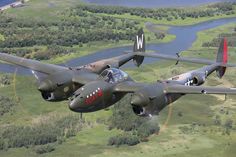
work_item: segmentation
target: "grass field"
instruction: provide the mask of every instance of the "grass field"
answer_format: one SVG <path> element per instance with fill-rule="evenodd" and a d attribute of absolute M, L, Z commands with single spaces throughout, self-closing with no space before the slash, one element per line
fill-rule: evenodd
<path fill-rule="evenodd" d="M 102 119 L 107 120 L 111 114 L 111 110 L 104 110 L 93 113 L 84 114 L 85 121 L 91 121 L 91 126 L 85 128 L 74 137 L 67 139 L 64 143 L 57 145 L 55 151 L 41 155 L 36 154 L 31 147 L 27 148 L 13 148 L 6 151 L 0 151 L 0 157 L 24 157 L 28 156 L 32 157 L 37 156 L 53 157 L 54 156 L 61 157 L 66 156 L 85 157 L 121 157 L 125 156 L 130 157 L 186 157 L 190 156 L 197 157 L 234 157 L 236 153 L 235 147 L 236 143 L 235 119 L 236 119 L 236 96 L 228 96 L 226 101 L 224 101 L 224 96 L 212 95 L 187 95 L 163 110 L 158 117 L 161 127 L 159 135 L 153 135 L 149 137 L 149 142 L 144 142 L 135 146 L 126 146 L 116 147 L 108 146 L 107 142 L 109 138 L 122 132 L 116 129 L 108 130 L 108 126 L 97 122 L 98 119 Z M 32 77 L 26 76 L 16 76 L 11 85 L 7 86 L 0 86 L 0 95 L 11 97 L 17 104 L 11 113 L 0 117 L 0 127 L 7 125 L 30 125 L 41 118 L 60 115 L 77 114 L 72 112 L 68 109 L 67 102 L 54 103 L 50 103 L 43 100 L 35 85 L 36 81 Z M 161 61 L 150 65 L 144 65 L 139 68 L 129 69 L 125 69 L 130 75 L 134 79 L 141 82 L 151 82 L 166 79 L 176 74 L 182 73 L 202 66 L 200 65 L 179 63 L 176 67 L 174 62 Z M 29 2 L 27 7 L 9 10 L 7 13 L 15 16 L 23 16 L 26 18 L 34 18 L 37 20 L 47 19 L 45 20 L 55 20 L 59 9 L 65 9 L 78 3 L 76 0 L 57 1 L 53 0 L 48 1 L 44 0 L 33 0 Z M 230 32 L 236 25 L 230 24 L 208 30 L 198 33 L 198 39 L 189 51 L 183 52 L 184 56 L 204 57 L 214 60 L 216 55 L 216 48 L 201 48 L 202 42 L 209 41 L 220 33 L 225 32 Z M 205 85 L 236 87 L 236 70 L 230 67 L 222 81 L 213 74 Z M 117 44 L 94 43 L 91 47 L 78 48 L 79 54 L 74 54 L 64 57 L 59 57 L 49 61 L 57 63 L 62 62 L 66 59 L 81 55 L 85 55 L 105 48 L 113 47 Z M 234 123 L 233 128 L 230 135 L 223 135 L 224 127 L 214 125 L 214 116 L 220 115 L 223 125 L 226 119 L 233 119 Z M 235 48 L 230 48 L 230 61 L 235 63 L 236 57 Z M 118 43 L 122 45 L 127 45 L 126 41 Z M 191 22 L 186 20 L 186 23 L 182 22 L 180 24 L 186 24 Z M 187 128 L 187 132 L 183 132 L 183 128 Z M 182 116 L 178 116 L 181 111 Z M 169 37 L 170 40 L 175 37 Z M 164 32 L 166 28 L 162 28 Z M 43 9 L 44 7 L 49 9 Z"/>

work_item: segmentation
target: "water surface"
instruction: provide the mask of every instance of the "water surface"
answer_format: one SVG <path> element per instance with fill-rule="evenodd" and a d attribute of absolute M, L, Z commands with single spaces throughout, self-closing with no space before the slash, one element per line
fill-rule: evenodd
<path fill-rule="evenodd" d="M 0 7 L 10 4 L 16 1 L 17 0 L 0 0 Z"/>

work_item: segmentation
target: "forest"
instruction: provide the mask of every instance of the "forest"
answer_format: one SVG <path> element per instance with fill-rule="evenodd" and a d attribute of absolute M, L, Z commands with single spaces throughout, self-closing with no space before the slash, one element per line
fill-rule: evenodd
<path fill-rule="evenodd" d="M 157 20 L 161 20 L 164 18 L 170 21 L 174 19 L 178 19 L 179 18 L 184 20 L 186 18 L 210 17 L 218 15 L 225 15 L 234 14 L 234 5 L 236 5 L 236 3 L 232 3 L 228 2 L 230 3 L 219 3 L 207 6 L 207 8 L 205 9 L 186 9 L 166 8 L 154 9 L 136 8 L 132 8 L 115 6 L 111 6 L 107 7 L 108 6 L 87 5 L 78 5 L 71 14 L 75 14 L 79 15 L 87 13 L 86 12 L 95 13 L 99 13 L 112 14 L 110 15 L 117 14 L 121 15 L 123 14 L 127 14 L 139 16 L 145 18 L 152 18 Z M 83 11 L 85 12 L 80 12 Z"/>
<path fill-rule="evenodd" d="M 63 55 L 79 51 L 73 47 L 77 45 L 82 48 L 84 44 L 92 44 L 97 41 L 112 42 L 118 42 L 122 40 L 132 40 L 137 31 L 142 25 L 142 21 L 138 18 L 133 20 L 125 18 L 115 17 L 114 14 L 123 15 L 128 14 L 137 16 L 141 18 L 151 18 L 157 20 L 165 19 L 169 21 L 173 19 L 197 18 L 202 17 L 208 17 L 234 14 L 235 3 L 220 3 L 207 6 L 206 8 L 184 9 L 152 9 L 136 8 L 120 7 L 102 6 L 82 4 L 79 5 L 58 13 L 58 17 L 53 20 L 34 20 L 22 18 L 17 18 L 4 13 L 0 13 L 0 51 L 8 53 L 12 53 L 22 57 L 38 59 L 39 60 L 46 60 L 59 55 Z M 156 34 L 156 38 L 161 40 L 165 38 L 165 34 L 161 32 Z"/>

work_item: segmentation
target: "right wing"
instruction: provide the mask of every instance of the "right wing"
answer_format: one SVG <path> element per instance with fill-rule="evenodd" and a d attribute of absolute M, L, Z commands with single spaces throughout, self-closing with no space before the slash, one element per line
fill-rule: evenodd
<path fill-rule="evenodd" d="M 165 93 L 176 94 L 232 94 L 232 95 L 236 94 L 236 88 L 232 88 L 216 87 L 211 87 L 197 86 L 193 86 L 177 85 L 167 85 L 165 89 L 164 90 Z"/>
<path fill-rule="evenodd" d="M 40 62 L 35 60 L 27 59 L 11 55 L 4 53 L 0 53 L 0 60 L 13 64 L 18 65 L 23 67 L 28 68 L 32 70 L 46 74 L 50 74 L 61 71 L 68 70 L 68 68 L 61 66 L 51 64 L 43 63 Z"/>
<path fill-rule="evenodd" d="M 236 88 L 231 88 L 217 87 L 213 87 L 195 86 L 188 86 L 176 84 L 165 84 L 163 91 L 164 93 L 169 94 L 230 94 L 235 95 L 236 93 Z M 133 93 L 147 86 L 149 86 L 149 84 L 141 83 L 130 81 L 126 81 L 116 85 L 113 90 L 118 93 Z"/>

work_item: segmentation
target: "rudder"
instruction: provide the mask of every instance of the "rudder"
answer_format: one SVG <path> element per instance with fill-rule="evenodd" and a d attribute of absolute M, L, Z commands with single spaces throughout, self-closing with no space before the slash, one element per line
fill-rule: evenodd
<path fill-rule="evenodd" d="M 144 34 L 143 29 L 141 29 L 138 31 L 138 35 L 135 38 L 134 46 L 133 48 L 133 52 L 143 52 L 144 54 L 145 50 L 145 38 Z M 139 66 L 143 63 L 144 59 L 144 56 L 136 56 L 138 55 L 134 56 L 133 60 L 135 65 L 138 66 Z"/>
<path fill-rule="evenodd" d="M 225 38 L 223 39 L 222 40 L 219 47 L 216 61 L 218 63 L 227 64 L 228 60 L 228 52 L 227 39 Z M 223 77 L 226 71 L 226 67 L 222 66 L 220 66 L 216 71 L 218 77 L 221 78 Z"/>

